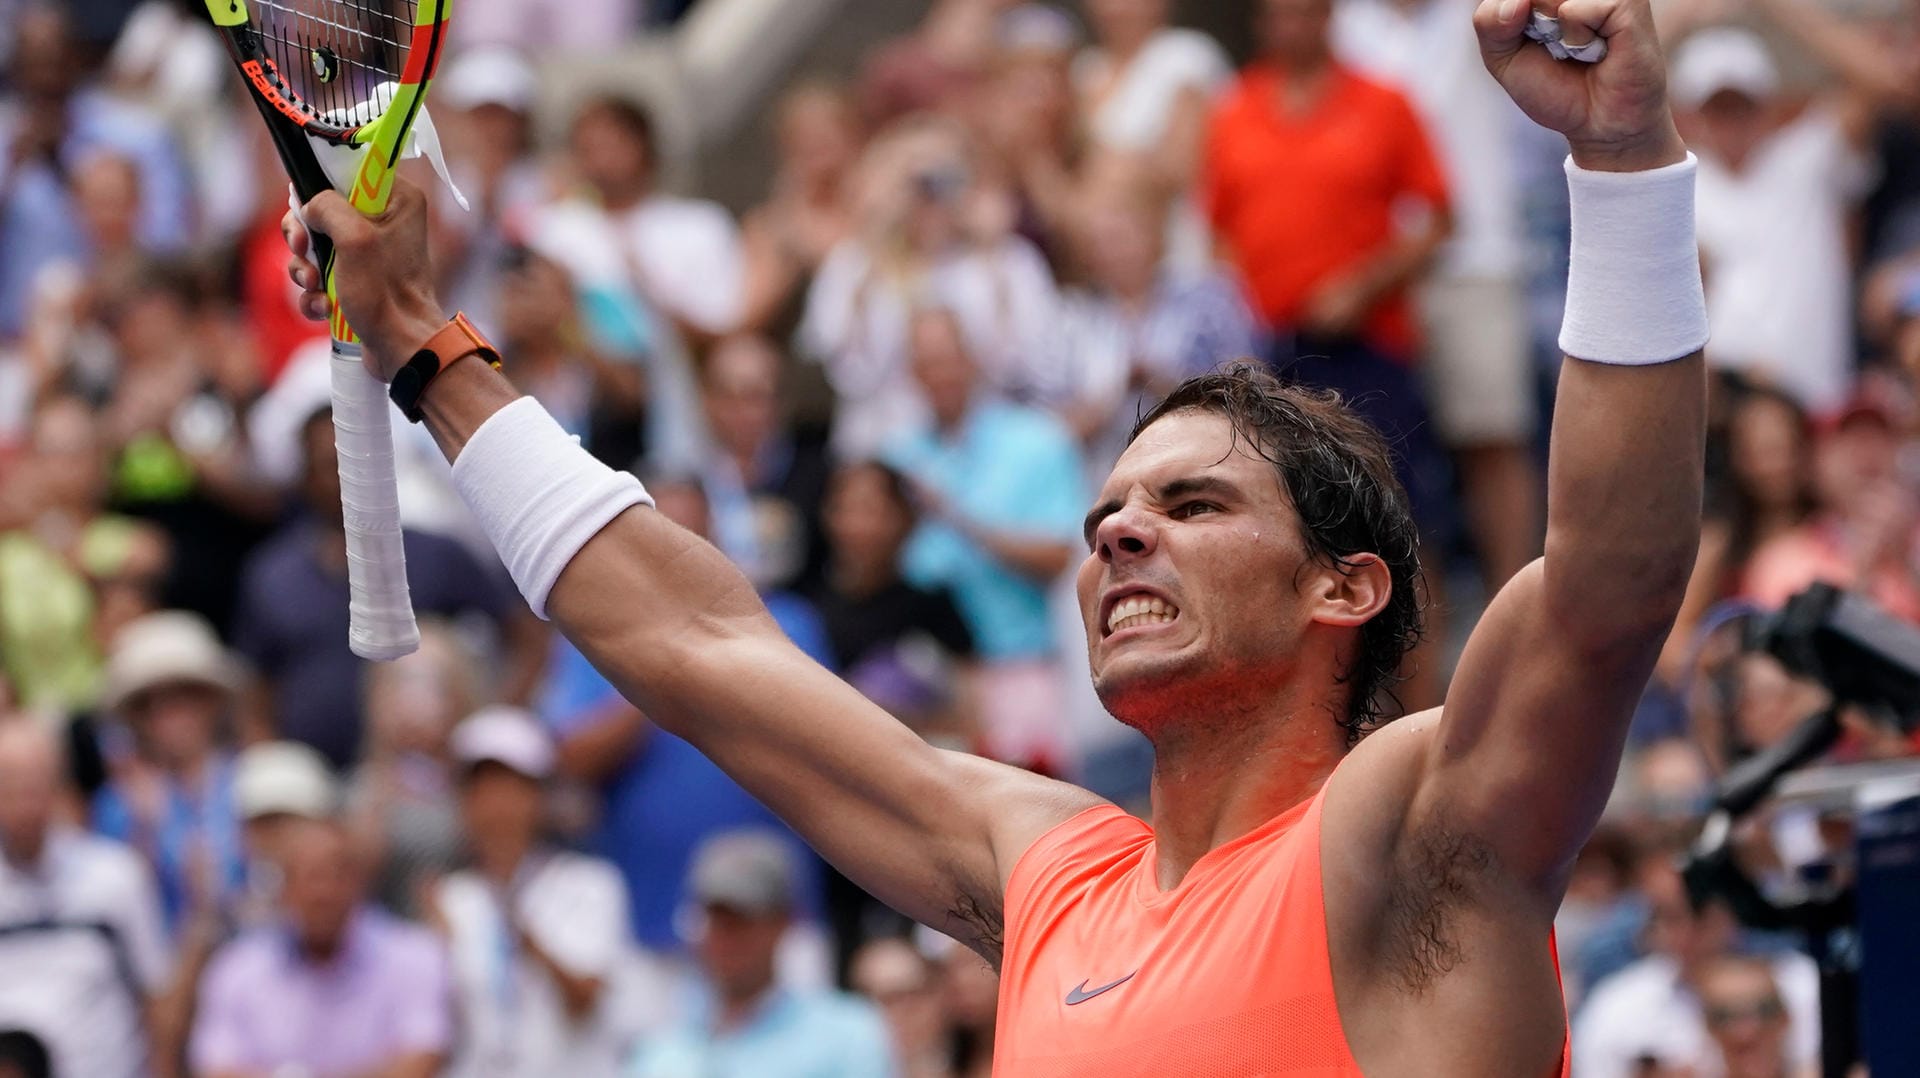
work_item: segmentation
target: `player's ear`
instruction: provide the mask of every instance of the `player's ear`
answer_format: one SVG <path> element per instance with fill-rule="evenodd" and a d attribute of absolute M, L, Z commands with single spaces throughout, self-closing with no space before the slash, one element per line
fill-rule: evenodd
<path fill-rule="evenodd" d="M 1316 576 L 1313 594 L 1315 605 L 1313 620 L 1327 625 L 1358 626 L 1370 620 L 1384 609 L 1392 595 L 1391 573 L 1385 562 L 1375 554 L 1361 553 L 1348 556 L 1339 563 L 1328 565 Z"/>

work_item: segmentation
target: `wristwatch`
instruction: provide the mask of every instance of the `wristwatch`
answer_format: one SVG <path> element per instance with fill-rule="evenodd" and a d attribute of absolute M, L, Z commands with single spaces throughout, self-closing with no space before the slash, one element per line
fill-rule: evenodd
<path fill-rule="evenodd" d="M 462 313 L 457 313 L 450 321 L 430 338 L 395 374 L 389 386 L 389 397 L 409 421 L 419 423 L 423 418 L 420 402 L 427 387 L 434 378 L 456 361 L 470 355 L 477 356 L 496 369 L 502 366 L 500 354 Z"/>

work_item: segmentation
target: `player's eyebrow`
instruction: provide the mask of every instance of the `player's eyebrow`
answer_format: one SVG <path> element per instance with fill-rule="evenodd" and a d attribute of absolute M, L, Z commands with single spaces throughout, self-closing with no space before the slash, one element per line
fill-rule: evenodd
<path fill-rule="evenodd" d="M 1242 493 L 1235 484 L 1215 476 L 1202 475 L 1176 478 L 1161 485 L 1156 492 L 1156 500 L 1164 505 L 1187 497 L 1204 494 L 1229 499 L 1238 499 Z M 1083 537 L 1089 549 L 1093 548 L 1095 534 L 1099 525 L 1109 516 L 1120 511 L 1124 504 L 1118 499 L 1109 499 L 1094 507 L 1083 520 Z"/>

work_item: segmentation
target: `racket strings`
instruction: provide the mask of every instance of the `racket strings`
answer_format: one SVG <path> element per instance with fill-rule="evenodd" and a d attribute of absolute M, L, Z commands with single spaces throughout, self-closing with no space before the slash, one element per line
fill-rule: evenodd
<path fill-rule="evenodd" d="M 397 81 L 405 65 L 414 27 L 415 0 L 254 0 L 252 23 L 288 97 L 304 112 L 348 129 L 371 124 L 384 111 L 388 100 L 381 87 Z"/>

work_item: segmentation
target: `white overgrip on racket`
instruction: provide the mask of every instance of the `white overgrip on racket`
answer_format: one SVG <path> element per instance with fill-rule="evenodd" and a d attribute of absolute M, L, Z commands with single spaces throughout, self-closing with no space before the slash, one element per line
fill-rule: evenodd
<path fill-rule="evenodd" d="M 362 366 L 360 344 L 332 341 L 331 382 L 335 434 L 347 552 L 350 599 L 349 645 L 354 654 L 371 661 L 391 661 L 416 651 L 420 637 L 410 598 L 402 536 L 390 404 L 385 387 Z M 403 144 L 402 159 L 425 156 L 464 209 L 468 203 L 451 180 L 431 118 L 422 106 Z M 334 145 L 309 137 L 317 158 L 338 190 L 347 191 L 355 181 L 363 149 Z M 343 111 L 366 115 L 372 102 L 383 106 L 394 90 L 391 82 L 375 89 L 371 101 Z"/>
<path fill-rule="evenodd" d="M 355 655 L 374 661 L 391 661 L 417 650 L 420 637 L 410 600 L 400 519 L 390 405 L 384 386 L 363 367 L 361 345 L 334 340 L 332 345 L 331 380 L 335 434 L 350 582 L 350 646 Z"/>

